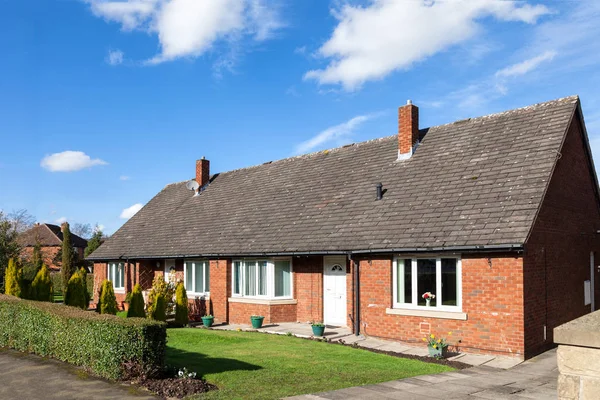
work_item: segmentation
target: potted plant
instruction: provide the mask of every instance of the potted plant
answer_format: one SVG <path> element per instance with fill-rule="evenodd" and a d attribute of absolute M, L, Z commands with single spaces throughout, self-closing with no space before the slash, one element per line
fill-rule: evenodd
<path fill-rule="evenodd" d="M 311 324 L 313 335 L 316 336 L 324 336 L 325 324 L 318 322 L 314 322 Z"/>
<path fill-rule="evenodd" d="M 425 299 L 427 308 L 428 307 L 430 307 L 431 298 L 432 299 L 436 298 L 435 297 L 435 294 L 433 294 L 430 292 L 425 292 L 422 296 L 423 299 Z"/>
<path fill-rule="evenodd" d="M 132 293 L 130 292 L 128 292 L 126 296 L 124 301 L 122 303 L 122 308 L 124 311 L 128 311 L 129 307 L 132 297 Z"/>
<path fill-rule="evenodd" d="M 209 328 L 213 325 L 214 321 L 214 317 L 212 315 L 208 314 L 202 317 L 202 319 L 203 325 L 208 328 Z"/>
<path fill-rule="evenodd" d="M 253 328 L 255 329 L 259 329 L 261 328 L 263 324 L 264 316 L 257 315 L 253 315 L 249 318 L 251 318 L 251 323 Z"/>
<path fill-rule="evenodd" d="M 448 343 L 446 339 L 442 337 L 437 337 L 433 334 L 431 334 L 423 339 L 423 341 L 427 342 L 428 350 L 431 357 L 441 358 L 445 358 L 447 354 Z M 450 331 L 447 335 L 451 335 Z"/>

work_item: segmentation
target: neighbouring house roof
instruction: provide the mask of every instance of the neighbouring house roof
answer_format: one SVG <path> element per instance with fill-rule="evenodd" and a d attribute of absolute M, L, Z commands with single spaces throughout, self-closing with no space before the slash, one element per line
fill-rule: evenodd
<path fill-rule="evenodd" d="M 422 141 L 412 158 L 398 162 L 397 135 L 218 174 L 212 177 L 209 186 L 195 198 L 182 182 L 168 185 L 91 255 L 90 259 L 273 254 L 373 250 L 465 248 L 471 246 L 518 246 L 525 243 L 547 187 L 569 124 L 579 103 L 578 96 L 573 96 L 510 111 L 429 128 L 421 131 Z M 383 184 L 383 200 L 376 200 L 376 185 L 379 181 Z"/>
<path fill-rule="evenodd" d="M 19 235 L 18 241 L 23 247 L 34 246 L 38 240 L 42 246 L 62 246 L 63 234 L 60 226 L 44 223 L 40 224 L 37 224 L 30 229 Z M 84 239 L 75 234 L 71 233 L 71 243 L 73 247 L 83 248 L 87 247 L 87 240 Z"/>

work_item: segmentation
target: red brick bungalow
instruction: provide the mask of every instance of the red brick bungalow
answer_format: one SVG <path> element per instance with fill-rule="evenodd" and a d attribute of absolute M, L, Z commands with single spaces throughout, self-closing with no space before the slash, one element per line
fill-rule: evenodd
<path fill-rule="evenodd" d="M 186 188 L 187 181 L 168 185 L 88 258 L 94 260 L 97 283 L 107 276 L 114 281 L 121 300 L 136 281 L 149 289 L 153 276 L 173 269 L 185 283 L 190 299 L 201 295 L 218 322 L 249 323 L 250 314 L 264 314 L 266 323 L 319 321 L 351 327 L 356 333 L 419 344 L 424 334 L 451 332 L 461 351 L 509 355 L 526 359 L 552 346 L 552 328 L 594 310 L 594 298 L 600 299 L 599 271 L 594 260 L 600 250 L 600 197 L 579 98 L 569 97 L 506 112 L 419 130 L 418 108 L 410 104 L 400 107 L 398 135 L 209 176 L 209 160 L 197 160 L 196 179 L 200 186 L 196 195 Z M 427 291 L 436 295 L 428 307 L 422 296 Z"/>
<path fill-rule="evenodd" d="M 40 242 L 42 256 L 44 263 L 53 271 L 59 271 L 61 267 L 59 262 L 57 265 L 54 261 L 57 255 L 62 248 L 63 239 L 62 226 L 46 223 L 36 223 L 33 227 L 19 235 L 18 242 L 22 246 L 21 257 L 27 260 L 31 260 L 33 256 L 33 250 L 37 242 Z M 79 259 L 83 259 L 85 249 L 87 246 L 87 240 L 71 233 L 71 244 L 78 255 Z"/>

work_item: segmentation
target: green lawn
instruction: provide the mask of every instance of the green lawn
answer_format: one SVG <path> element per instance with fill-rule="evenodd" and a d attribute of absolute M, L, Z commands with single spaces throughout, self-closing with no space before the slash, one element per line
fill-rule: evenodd
<path fill-rule="evenodd" d="M 123 318 L 127 318 L 127 311 L 122 310 L 124 311 L 117 311 L 117 316 Z"/>
<path fill-rule="evenodd" d="M 54 292 L 53 295 L 53 302 L 56 303 L 60 303 L 64 302 L 63 293 L 59 292 Z"/>
<path fill-rule="evenodd" d="M 168 330 L 167 364 L 178 368 L 185 367 L 203 376 L 209 382 L 217 385 L 220 390 L 201 395 L 200 399 L 277 399 L 282 397 L 338 389 L 347 387 L 381 382 L 424 374 L 429 374 L 450 371 L 451 367 L 383 355 L 359 349 L 290 337 L 257 333 L 207 330 L 194 328 Z"/>

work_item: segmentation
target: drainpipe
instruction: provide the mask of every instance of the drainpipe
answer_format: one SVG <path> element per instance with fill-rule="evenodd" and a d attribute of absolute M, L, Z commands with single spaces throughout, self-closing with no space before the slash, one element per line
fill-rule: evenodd
<path fill-rule="evenodd" d="M 350 261 L 353 265 L 354 297 L 354 307 L 355 313 L 354 311 L 355 316 L 354 321 L 354 331 L 356 336 L 360 336 L 360 290 L 359 273 L 358 268 L 359 264 L 351 259 L 351 255 L 349 255 Z"/>

